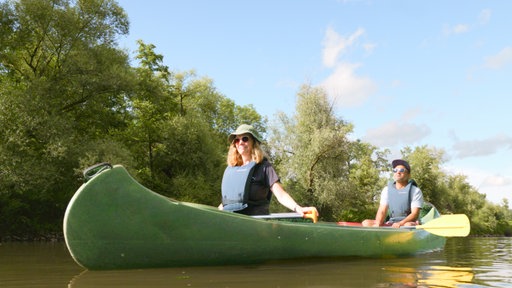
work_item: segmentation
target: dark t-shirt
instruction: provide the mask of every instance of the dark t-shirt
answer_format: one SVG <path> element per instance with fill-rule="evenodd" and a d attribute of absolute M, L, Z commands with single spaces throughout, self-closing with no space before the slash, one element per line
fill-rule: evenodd
<path fill-rule="evenodd" d="M 251 189 L 249 194 L 249 198 L 248 207 L 244 209 L 236 212 L 243 214 L 250 215 L 265 215 L 269 214 L 269 207 L 270 201 L 272 194 L 270 187 L 275 183 L 279 181 L 279 178 L 272 165 L 268 160 L 264 159 L 261 163 L 257 164 L 253 173 L 251 181 Z"/>

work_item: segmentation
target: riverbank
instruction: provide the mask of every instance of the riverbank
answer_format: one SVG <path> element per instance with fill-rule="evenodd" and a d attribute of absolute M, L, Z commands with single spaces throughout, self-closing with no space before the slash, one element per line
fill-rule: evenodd
<path fill-rule="evenodd" d="M 0 236 L 0 243 L 11 242 L 64 242 L 64 236 L 62 232 L 58 233 L 50 233 L 43 235 L 14 235 Z"/>
<path fill-rule="evenodd" d="M 58 233 L 49 233 L 44 235 L 30 236 L 27 235 L 23 236 L 16 235 L 0 236 L 0 243 L 19 242 L 65 242 L 64 236 L 62 232 Z M 467 237 L 477 238 L 500 237 L 512 237 L 512 233 L 505 233 L 505 235 L 493 235 L 489 234 L 483 235 L 470 235 Z"/>

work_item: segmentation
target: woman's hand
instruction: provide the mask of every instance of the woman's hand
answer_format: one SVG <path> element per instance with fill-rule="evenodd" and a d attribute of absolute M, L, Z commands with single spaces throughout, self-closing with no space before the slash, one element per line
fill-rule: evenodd
<path fill-rule="evenodd" d="M 300 214 L 312 214 L 312 213 L 318 216 L 318 212 L 316 208 L 317 207 L 302 207 L 298 205 L 296 205 L 294 209 L 294 211 Z"/>
<path fill-rule="evenodd" d="M 310 218 L 315 223 L 317 222 L 318 216 L 319 214 L 316 208 L 317 207 L 302 207 L 298 205 L 296 205 L 294 209 L 295 212 L 303 215 L 304 218 Z"/>

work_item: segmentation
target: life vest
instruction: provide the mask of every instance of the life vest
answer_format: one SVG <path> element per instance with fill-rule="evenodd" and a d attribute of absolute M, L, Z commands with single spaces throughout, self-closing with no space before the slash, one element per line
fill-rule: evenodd
<path fill-rule="evenodd" d="M 400 221 L 406 217 L 411 213 L 411 195 L 413 186 L 417 187 L 416 181 L 410 179 L 407 186 L 401 189 L 396 188 L 395 182 L 390 182 L 388 185 L 388 207 L 389 205 L 388 213 L 389 221 L 396 222 Z"/>
<path fill-rule="evenodd" d="M 251 179 L 256 166 L 256 162 L 252 161 L 244 166 L 229 166 L 225 169 L 222 180 L 221 188 L 223 209 L 229 211 L 238 211 L 244 209 L 248 206 L 248 201 L 251 184 Z"/>

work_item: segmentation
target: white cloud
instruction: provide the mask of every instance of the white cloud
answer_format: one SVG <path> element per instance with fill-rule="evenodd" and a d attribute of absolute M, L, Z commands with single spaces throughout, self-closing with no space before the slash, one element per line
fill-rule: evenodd
<path fill-rule="evenodd" d="M 345 52 L 349 47 L 353 45 L 360 36 L 364 34 L 364 29 L 360 28 L 347 38 L 340 36 L 332 27 L 328 27 L 324 38 L 323 45 L 323 64 L 327 67 L 332 68 L 337 64 L 339 56 Z"/>
<path fill-rule="evenodd" d="M 402 81 L 400 80 L 393 80 L 391 83 L 391 87 L 395 88 L 398 87 L 402 86 Z"/>
<path fill-rule="evenodd" d="M 478 17 L 479 23 L 482 24 L 486 24 L 490 21 L 491 15 L 492 13 L 490 9 L 485 9 L 481 11 Z"/>
<path fill-rule="evenodd" d="M 365 33 L 364 29 L 360 28 L 347 37 L 338 34 L 332 27 L 328 27 L 323 42 L 323 49 L 322 53 L 323 63 L 325 67 L 333 69 L 332 73 L 324 80 L 320 83 L 320 87 L 324 88 L 329 96 L 337 106 L 344 107 L 358 106 L 362 103 L 377 89 L 376 84 L 370 78 L 357 75 L 355 72 L 360 66 L 360 64 L 349 63 L 340 60 L 341 56 L 350 48 L 356 45 L 358 39 Z M 376 46 L 375 44 L 368 44 L 361 46 L 366 53 L 371 53 Z"/>
<path fill-rule="evenodd" d="M 487 68 L 494 69 L 498 69 L 510 64 L 512 64 L 512 46 L 510 46 L 503 49 L 497 54 L 486 58 L 484 66 Z"/>
<path fill-rule="evenodd" d="M 362 104 L 371 94 L 375 92 L 377 88 L 375 83 L 370 79 L 366 77 L 356 76 L 355 71 L 359 66 L 358 64 L 343 63 L 336 65 L 336 68 L 332 74 L 319 85 L 324 88 L 329 96 L 331 97 L 336 105 L 342 107 L 353 107 Z"/>
<path fill-rule="evenodd" d="M 512 185 L 508 185 L 510 186 L 494 187 L 481 187 L 478 191 L 486 195 L 486 200 L 487 200 L 494 203 L 499 205 L 503 204 L 503 199 L 507 199 L 508 201 L 508 205 L 512 204 L 512 199 L 510 195 L 510 191 L 512 190 Z"/>
<path fill-rule="evenodd" d="M 469 31 L 469 26 L 465 24 L 456 24 L 458 25 L 450 26 L 445 26 L 443 30 L 443 33 L 448 36 L 455 34 L 461 34 Z"/>
<path fill-rule="evenodd" d="M 377 45 L 372 43 L 368 43 L 363 45 L 364 50 L 369 54 L 371 54 L 377 46 Z"/>
<path fill-rule="evenodd" d="M 379 147 L 391 147 L 399 145 L 409 145 L 419 141 L 428 136 L 431 132 L 430 128 L 423 124 L 419 125 L 400 120 L 398 121 L 388 122 L 381 126 L 373 129 L 369 129 L 363 139 Z"/>
<path fill-rule="evenodd" d="M 457 158 L 461 158 L 492 155 L 501 149 L 512 149 L 512 137 L 501 134 L 490 138 L 482 140 L 460 141 L 454 142 L 453 149 L 455 150 Z"/>
<path fill-rule="evenodd" d="M 464 33 L 468 31 L 469 31 L 469 26 L 464 24 L 459 24 L 454 26 L 452 31 L 454 32 L 452 33 L 459 34 Z"/>
<path fill-rule="evenodd" d="M 464 24 L 446 25 L 443 28 L 443 34 L 447 36 L 466 33 L 468 32 L 478 24 L 483 25 L 487 24 L 490 21 L 492 12 L 490 9 L 483 9 L 478 15 L 477 19 L 477 23 L 468 24 Z"/>
<path fill-rule="evenodd" d="M 512 184 L 512 179 L 510 178 L 499 175 L 490 175 L 483 179 L 482 186 L 498 186 L 498 187 L 502 186 L 506 186 Z"/>
<path fill-rule="evenodd" d="M 431 130 L 426 124 L 415 124 L 412 122 L 418 115 L 422 114 L 422 110 L 419 108 L 413 108 L 405 110 L 399 119 L 385 123 L 379 127 L 372 129 L 368 129 L 363 139 L 368 142 L 379 147 L 392 148 L 398 146 L 411 145 L 420 141 L 431 134 Z"/>
<path fill-rule="evenodd" d="M 295 80 L 290 78 L 285 78 L 287 79 L 280 79 L 280 80 L 276 82 L 275 87 L 280 88 L 297 89 L 297 87 L 299 87 L 301 83 L 300 83 Z"/>
<path fill-rule="evenodd" d="M 486 199 L 496 204 L 501 204 L 503 199 L 507 198 L 510 204 L 512 200 L 510 193 L 512 189 L 512 180 L 510 177 L 506 177 L 499 175 L 478 167 L 471 167 L 471 165 L 459 165 L 458 167 L 452 166 L 445 167 L 449 174 L 465 175 L 469 184 L 473 187 L 478 190 L 478 192 L 486 195 Z"/>

